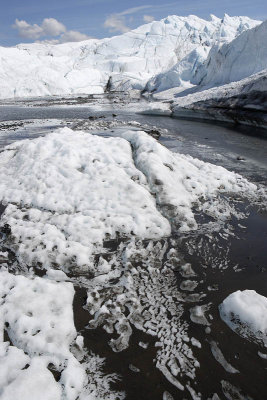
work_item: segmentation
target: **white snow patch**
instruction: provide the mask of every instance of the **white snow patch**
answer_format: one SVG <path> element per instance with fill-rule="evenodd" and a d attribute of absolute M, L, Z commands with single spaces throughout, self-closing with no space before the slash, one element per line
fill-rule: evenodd
<path fill-rule="evenodd" d="M 247 290 L 241 291 L 239 290 L 229 295 L 219 307 L 221 318 L 225 321 L 227 325 L 237 333 L 246 338 L 254 340 L 264 344 L 267 348 L 267 298 L 259 294 L 253 290 Z"/>
<path fill-rule="evenodd" d="M 30 265 L 40 263 L 47 269 L 54 263 L 67 269 L 72 266 L 83 268 L 89 264 L 92 254 L 100 250 L 105 240 L 134 236 L 142 239 L 159 238 L 170 235 L 172 226 L 183 231 L 197 228 L 193 207 L 197 206 L 202 211 L 217 218 L 225 219 L 231 216 L 231 208 L 224 206 L 218 195 L 225 193 L 255 194 L 256 187 L 240 176 L 221 167 L 206 163 L 188 156 L 173 153 L 143 131 L 117 132 L 121 137 L 106 138 L 82 132 L 75 132 L 66 127 L 40 138 L 13 143 L 0 154 L 0 200 L 8 205 L 2 216 L 1 223 L 11 225 L 11 234 L 5 243 L 16 252 L 20 262 Z"/>
<path fill-rule="evenodd" d="M 77 334 L 74 324 L 72 306 L 74 291 L 72 283 L 58 282 L 37 277 L 26 277 L 19 275 L 13 275 L 5 270 L 0 270 L 0 399 L 9 400 L 17 399 L 26 400 L 32 399 L 49 400 L 74 400 L 78 398 L 82 400 L 95 400 L 103 397 L 108 400 L 123 399 L 124 393 L 115 393 L 110 390 L 110 382 L 117 379 L 116 375 L 104 375 L 101 370 L 104 360 L 93 354 L 88 355 L 83 348 L 83 337 Z M 3 341 L 4 328 L 8 334 L 11 342 Z M 58 383 L 51 372 L 56 371 L 59 378 Z"/>
<path fill-rule="evenodd" d="M 27 399 L 31 398 L 50 399 L 60 399 L 64 395 L 67 400 L 75 399 L 82 389 L 85 383 L 85 371 L 70 351 L 70 345 L 76 336 L 76 332 L 73 321 L 72 303 L 74 292 L 72 283 L 57 283 L 37 277 L 33 279 L 18 275 L 13 275 L 5 271 L 0 271 L 0 290 L 1 302 L 0 306 L 1 336 L 3 336 L 4 326 L 12 343 L 4 342 L 0 343 L 1 349 L 1 398 L 9 400 L 14 398 Z M 61 377 L 59 383 L 55 381 L 53 375 L 47 368 L 52 363 L 55 369 L 61 372 Z"/>
<path fill-rule="evenodd" d="M 105 138 L 80 132 L 74 132 L 66 127 L 54 133 L 49 134 L 45 137 L 11 144 L 0 156 L 0 184 L 1 200 L 9 204 L 2 218 L 2 223 L 7 223 L 11 226 L 13 241 L 17 243 L 17 252 L 24 262 L 31 264 L 38 261 L 48 267 L 53 261 L 60 265 L 72 262 L 79 266 L 87 265 L 95 245 L 102 245 L 104 239 L 116 238 L 117 234 L 124 236 L 136 235 L 142 238 L 155 238 L 170 235 L 170 224 L 157 210 L 155 200 L 149 191 L 145 175 L 135 167 L 129 142 L 121 138 Z"/>
<path fill-rule="evenodd" d="M 256 189 L 255 185 L 250 183 L 239 175 L 231 172 L 222 167 L 203 162 L 188 155 L 184 155 L 172 152 L 163 146 L 154 139 L 143 132 L 128 131 L 120 135 L 129 141 L 133 147 L 135 164 L 140 171 L 142 171 L 147 178 L 151 193 L 155 193 L 157 202 L 161 210 L 174 224 L 178 224 L 181 231 L 185 231 L 198 228 L 195 220 L 192 208 L 197 202 L 200 206 L 200 198 L 206 200 L 219 193 L 234 192 L 245 193 L 246 190 L 253 193 Z M 220 200 L 216 207 L 212 204 L 205 202 L 201 207 L 205 207 L 205 211 L 214 215 L 218 214 Z"/>

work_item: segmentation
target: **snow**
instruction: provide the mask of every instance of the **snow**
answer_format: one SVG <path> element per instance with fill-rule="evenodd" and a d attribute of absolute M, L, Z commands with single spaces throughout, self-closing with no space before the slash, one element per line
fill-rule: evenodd
<path fill-rule="evenodd" d="M 187 87 L 198 66 L 205 60 L 212 46 L 216 43 L 223 43 L 232 40 L 245 30 L 252 28 L 260 23 L 247 17 L 230 17 L 226 15 L 222 20 L 214 16 L 207 20 L 202 19 L 190 14 L 188 17 L 170 16 L 159 21 L 154 21 L 122 35 L 100 40 L 92 39 L 81 42 L 60 44 L 56 45 L 35 43 L 31 44 L 21 44 L 11 48 L 0 48 L 0 70 L 1 98 L 38 96 L 91 93 L 103 93 L 109 81 L 112 89 L 120 90 L 137 89 L 144 89 L 149 80 L 148 86 L 151 90 L 155 87 L 163 88 L 177 86 Z M 164 73 L 162 79 L 156 75 Z"/>
<path fill-rule="evenodd" d="M 182 68 L 181 63 L 162 73 L 152 78 L 147 85 L 147 90 L 153 93 L 153 97 L 157 102 L 147 106 L 141 112 L 145 114 L 171 115 L 176 117 L 214 119 L 225 121 L 231 121 L 238 120 L 242 123 L 255 124 L 266 126 L 266 118 L 257 116 L 253 118 L 238 117 L 238 110 L 243 110 L 245 115 L 247 110 L 259 110 L 265 113 L 267 100 L 263 97 L 267 89 L 267 49 L 266 44 L 267 20 L 259 25 L 242 32 L 235 38 L 225 41 L 219 40 L 211 46 L 208 55 L 204 55 L 203 50 L 195 49 L 193 53 L 183 60 L 183 66 L 189 65 L 189 72 L 185 75 L 186 69 Z M 237 110 L 232 116 L 227 115 L 227 110 Z M 224 99 L 229 99 L 228 101 L 219 103 Z M 232 96 L 238 96 L 232 100 Z M 215 101 L 209 103 L 211 99 Z M 190 64 L 191 57 L 193 62 Z M 260 92 L 258 96 L 256 92 Z"/>
<path fill-rule="evenodd" d="M 117 379 L 116 374 L 111 375 L 103 374 L 101 370 L 105 360 L 93 354 L 87 354 L 83 347 L 83 337 L 77 334 L 74 324 L 72 307 L 74 292 L 73 284 L 69 282 L 57 282 L 49 279 L 31 276 L 14 275 L 2 268 L 0 272 L 0 367 L 0 397 L 4 400 L 20 399 L 25 400 L 33 399 L 44 400 L 74 400 L 78 398 L 82 400 L 95 400 L 101 398 L 109 400 L 121 399 L 125 397 L 123 392 L 111 392 L 109 383 Z M 10 341 L 4 341 L 4 329 Z"/>
<path fill-rule="evenodd" d="M 118 131 L 119 137 L 106 138 L 83 132 L 75 132 L 68 128 L 62 128 L 43 137 L 13 143 L 0 154 L 0 201 L 7 205 L 2 218 L 2 225 L 7 224 L 11 227 L 11 233 L 7 239 L 7 245 L 18 254 L 20 262 L 32 265 L 39 263 L 47 269 L 54 263 L 67 269 L 70 267 L 87 268 L 90 263 L 90 257 L 101 249 L 105 240 L 134 236 L 144 239 L 168 237 L 173 229 L 186 231 L 198 228 L 193 209 L 196 205 L 206 213 L 222 220 L 231 216 L 231 210 L 217 211 L 222 209 L 220 200 L 214 201 L 220 193 L 234 193 L 255 195 L 256 186 L 240 176 L 221 167 L 206 163 L 188 156 L 173 153 L 143 131 Z"/>
<path fill-rule="evenodd" d="M 1 218 L 1 226 L 8 224 L 11 230 L 1 234 L 4 248 L 0 255 L 4 259 L 11 249 L 28 276 L 13 275 L 4 270 L 0 270 L 0 328 L 9 336 L 11 343 L 2 340 L 0 344 L 0 397 L 9 400 L 14 398 L 29 399 L 33 393 L 36 398 L 68 400 L 123 399 L 124 393 L 111 393 L 109 383 L 117 377 L 101 374 L 102 358 L 85 353 L 82 331 L 78 336 L 74 324 L 72 307 L 74 291 L 68 272 L 83 272 L 72 280 L 83 284 L 87 291 L 88 329 L 102 327 L 110 337 L 110 347 L 115 352 L 123 351 L 129 346 L 134 328 L 144 333 L 148 342 L 138 342 L 144 350 L 152 345 L 149 337 L 155 338 L 155 365 L 170 383 L 180 390 L 187 390 L 195 400 L 200 396 L 195 390 L 196 372 L 200 365 L 193 352 L 202 344 L 189 334 L 188 324 L 183 318 L 185 301 L 194 303 L 190 311 L 192 321 L 208 326 L 209 322 L 205 315 L 210 305 L 196 305 L 204 294 L 181 292 L 177 283 L 177 270 L 185 279 L 182 288 L 191 291 L 197 287 L 197 280 L 188 279 L 197 276 L 190 264 L 182 261 L 177 249 L 168 237 L 172 229 L 182 232 L 198 228 L 195 216 L 195 207 L 217 219 L 227 219 L 231 214 L 220 197 L 227 193 L 236 193 L 241 196 L 256 195 L 257 188 L 242 177 L 223 168 L 177 153 L 173 153 L 144 131 L 119 129 L 116 133 L 120 137 L 105 137 L 63 128 L 39 138 L 12 143 L 0 153 L 0 201 L 7 205 Z M 123 237 L 116 250 L 105 254 L 104 241 Z M 46 267 L 46 274 L 41 278 L 34 276 L 34 268 L 27 270 L 31 266 Z M 220 351 L 216 348 L 217 360 L 226 368 L 230 368 Z M 129 360 L 130 369 L 135 370 L 140 366 Z M 58 383 L 51 371 L 59 375 Z"/>
<path fill-rule="evenodd" d="M 267 68 L 267 44 L 266 40 L 267 32 L 267 21 L 262 23 L 262 24 L 244 32 L 229 43 L 222 44 L 218 44 L 212 47 L 209 55 L 204 63 L 199 68 L 194 79 L 194 83 L 203 85 L 215 86 L 241 80 L 257 73 Z"/>
<path fill-rule="evenodd" d="M 78 266 L 87 265 L 93 250 L 93 245 L 102 244 L 105 239 L 134 234 L 143 238 L 159 237 L 170 235 L 170 224 L 157 210 L 155 200 L 148 190 L 145 176 L 135 167 L 129 142 L 120 138 L 104 138 L 80 132 L 74 132 L 66 127 L 54 133 L 50 134 L 45 137 L 12 144 L 0 155 L 2 201 L 10 203 L 4 212 L 2 223 L 8 223 L 12 228 L 12 235 L 19 247 L 18 252 L 24 261 L 31 264 L 38 261 L 46 265 L 55 262 L 60 265 L 70 263 L 73 258 Z"/>
<path fill-rule="evenodd" d="M 0 346 L 1 351 L 0 376 L 1 387 L 0 391 L 1 399 L 9 400 L 14 398 L 27 399 L 31 398 L 60 400 L 64 392 L 64 398 L 70 400 L 75 399 L 84 386 L 85 372 L 83 368 L 70 352 L 70 345 L 76 336 L 76 331 L 74 326 L 72 304 L 74 292 L 72 283 L 57 283 L 37 277 L 33 278 L 10 274 L 3 269 L 0 273 L 0 287 L 1 303 L 0 307 L 1 337 L 3 337 L 3 329 L 7 330 L 11 343 L 1 341 Z M 53 364 L 56 370 L 62 371 L 59 383 L 55 381 L 53 375 L 47 368 L 49 364 Z M 73 382 L 72 375 L 76 377 Z"/>
<path fill-rule="evenodd" d="M 225 206 L 224 193 L 236 193 L 241 196 L 256 196 L 257 187 L 239 175 L 217 166 L 168 150 L 152 137 L 134 126 L 135 130 L 117 129 L 114 138 L 62 128 L 41 137 L 12 143 L 0 152 L 0 201 L 7 206 L 1 217 L 1 228 L 6 224 L 11 228 L 0 231 L 3 249 L 0 254 L 4 259 L 13 251 L 20 268 L 27 276 L 13 275 L 4 270 L 0 271 L 0 325 L 6 339 L 0 343 L 0 381 L 2 389 L 0 396 L 6 400 L 19 396 L 23 400 L 30 397 L 66 400 L 103 398 L 110 400 L 124 398 L 124 393 L 111 393 L 109 383 L 117 377 L 101 374 L 102 360 L 85 352 L 82 330 L 78 336 L 74 325 L 72 308 L 74 289 L 68 271 L 73 277 L 73 282 L 83 283 L 87 291 L 88 329 L 102 327 L 110 337 L 109 345 L 115 353 L 128 349 L 134 329 L 145 333 L 147 342 L 138 342 L 144 352 L 151 345 L 150 336 L 155 343 L 155 365 L 170 383 L 179 390 L 188 391 L 194 399 L 200 398 L 195 389 L 196 372 L 200 365 L 194 353 L 202 344 L 189 335 L 188 325 L 183 318 L 185 301 L 193 303 L 190 313 L 192 321 L 207 326 L 209 322 L 206 317 L 209 305 L 199 305 L 203 293 L 192 293 L 198 285 L 197 275 L 190 264 L 182 261 L 177 249 L 169 239 L 171 232 L 182 232 L 199 228 L 195 216 L 195 208 L 219 220 L 231 217 L 231 210 Z M 108 252 L 104 245 L 106 240 L 119 238 L 116 251 Z M 43 278 L 34 276 L 35 266 L 46 269 Z M 183 293 L 177 284 L 177 271 L 181 274 Z M 133 371 L 141 366 L 133 360 L 128 360 Z M 225 367 L 226 361 L 217 350 L 217 358 Z M 11 343 L 7 343 L 7 333 Z M 57 382 L 53 373 L 59 377 Z"/>
<path fill-rule="evenodd" d="M 264 344 L 267 348 L 267 298 L 259 294 L 253 290 L 245 290 L 241 291 L 239 290 L 229 295 L 222 303 L 219 308 L 221 317 L 227 325 L 237 333 L 246 338 L 251 339 Z"/>
<path fill-rule="evenodd" d="M 3 391 L 1 399 L 6 400 L 11 400 L 17 398 L 24 400 L 30 399 L 47 400 L 61 400 L 61 392 L 60 385 L 55 382 L 51 373 L 47 369 L 45 363 L 38 359 L 33 359 L 30 367 L 25 370 L 25 372 L 21 371 L 17 378 L 10 383 Z M 5 369 L 7 366 L 5 363 Z"/>
<path fill-rule="evenodd" d="M 173 153 L 143 132 L 127 131 L 129 132 L 122 133 L 122 137 L 129 140 L 134 150 L 134 158 L 137 168 L 144 173 L 147 178 L 151 193 L 155 193 L 157 203 L 164 214 L 171 220 L 173 225 L 179 225 L 180 230 L 184 231 L 197 228 L 197 224 L 194 217 L 193 206 L 198 203 L 200 198 L 206 199 L 220 192 L 245 192 L 245 187 L 252 192 L 256 190 L 256 186 L 249 183 L 240 176 L 228 171 L 222 167 L 203 162 L 186 155 Z M 216 211 L 212 209 L 213 205 L 207 206 L 213 215 Z"/>

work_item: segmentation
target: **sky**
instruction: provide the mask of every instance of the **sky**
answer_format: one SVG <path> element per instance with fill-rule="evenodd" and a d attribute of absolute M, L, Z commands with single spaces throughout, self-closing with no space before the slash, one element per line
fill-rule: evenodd
<path fill-rule="evenodd" d="M 88 38 L 101 38 L 123 33 L 149 22 L 161 19 L 172 14 L 183 16 L 194 14 L 202 18 L 209 18 L 210 13 L 222 18 L 225 12 L 231 16 L 238 15 L 245 15 L 255 19 L 267 20 L 267 0 L 178 0 L 174 1 L 150 0 L 137 0 L 133 1 L 129 0 L 47 0 L 43 1 L 29 0 L 1 0 L 0 31 L 0 46 L 11 46 L 21 43 L 26 43 L 47 41 L 53 43 L 60 43 L 84 40 Z"/>

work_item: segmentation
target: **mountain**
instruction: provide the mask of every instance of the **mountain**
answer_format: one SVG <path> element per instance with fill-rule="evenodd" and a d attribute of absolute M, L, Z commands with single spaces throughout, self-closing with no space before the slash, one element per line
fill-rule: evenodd
<path fill-rule="evenodd" d="M 191 79 L 197 72 L 200 65 L 205 61 L 214 45 L 219 45 L 230 42 L 243 32 L 258 25 L 260 21 L 251 20 L 247 17 L 230 17 L 226 14 L 222 20 L 212 15 L 209 21 L 191 15 L 187 17 L 170 16 L 160 21 L 155 21 L 119 36 L 100 40 L 92 39 L 77 43 L 69 43 L 54 45 L 46 43 L 21 44 L 10 48 L 0 47 L 0 72 L 1 98 L 54 95 L 102 93 L 106 90 L 117 90 L 140 89 L 155 90 L 178 86 L 185 88 L 191 85 Z"/>

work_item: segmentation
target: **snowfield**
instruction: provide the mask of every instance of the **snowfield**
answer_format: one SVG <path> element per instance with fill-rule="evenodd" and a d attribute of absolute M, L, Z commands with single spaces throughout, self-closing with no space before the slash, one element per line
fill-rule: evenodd
<path fill-rule="evenodd" d="M 0 48 L 0 72 L 1 98 L 37 96 L 75 94 L 103 93 L 105 89 L 120 90 L 136 89 L 163 90 L 173 86 L 187 88 L 200 65 L 207 59 L 209 52 L 213 45 L 223 44 L 233 40 L 243 32 L 256 26 L 261 22 L 245 17 L 230 17 L 226 14 L 222 20 L 212 15 L 209 21 L 191 15 L 187 17 L 170 16 L 160 21 L 154 21 L 122 35 L 100 40 L 92 39 L 77 43 L 68 43 L 56 45 L 48 44 L 21 44 L 11 48 Z"/>
<path fill-rule="evenodd" d="M 7 205 L 1 220 L 2 226 L 7 223 L 12 229 L 7 241 L 20 257 L 20 261 L 30 265 L 40 263 L 47 268 L 54 263 L 67 267 L 73 264 L 81 268 L 88 266 L 90 257 L 102 247 L 105 240 L 134 236 L 143 239 L 153 239 L 169 236 L 172 228 L 182 231 L 197 229 L 193 208 L 197 207 L 217 219 L 229 218 L 231 213 L 221 205 L 218 195 L 224 193 L 255 194 L 257 187 L 242 177 L 221 167 L 206 163 L 188 156 L 172 153 L 149 135 L 141 131 L 128 131 L 120 133 L 121 137 L 106 138 L 82 132 L 75 132 L 66 127 L 44 137 L 17 142 L 7 147 L 0 155 L 0 200 Z"/>

